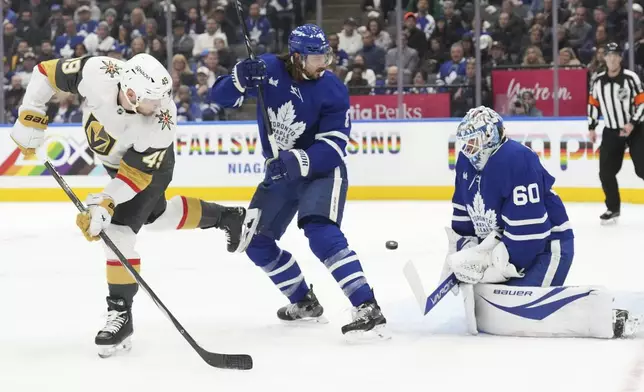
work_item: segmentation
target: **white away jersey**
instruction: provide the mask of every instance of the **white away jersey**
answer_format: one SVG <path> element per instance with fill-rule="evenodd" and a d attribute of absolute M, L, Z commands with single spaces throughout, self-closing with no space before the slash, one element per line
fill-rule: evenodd
<path fill-rule="evenodd" d="M 47 79 L 52 88 L 59 90 L 78 94 L 85 98 L 85 107 L 83 121 L 83 127 L 90 147 L 97 158 L 110 168 L 118 169 L 122 159 L 128 150 L 143 154 L 166 149 L 173 144 L 176 131 L 176 106 L 170 97 L 158 112 L 151 116 L 145 116 L 126 110 L 118 103 L 119 83 L 125 62 L 113 58 L 98 56 L 44 61 L 38 65 L 38 69 Z M 44 97 L 44 102 L 29 102 L 30 105 L 44 106 L 51 96 Z M 38 78 L 31 83 L 47 83 L 43 78 Z"/>

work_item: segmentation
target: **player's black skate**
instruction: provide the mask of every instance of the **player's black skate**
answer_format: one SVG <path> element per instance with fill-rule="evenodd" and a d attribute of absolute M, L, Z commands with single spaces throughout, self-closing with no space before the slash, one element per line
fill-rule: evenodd
<path fill-rule="evenodd" d="M 256 229 L 259 219 L 259 213 L 257 209 L 251 209 L 247 210 L 241 207 L 226 207 L 223 211 L 219 225 L 220 229 L 224 230 L 227 240 L 227 251 L 233 253 L 239 253 L 245 251 Z"/>
<path fill-rule="evenodd" d="M 323 315 L 324 309 L 319 302 L 313 291 L 312 284 L 306 296 L 302 300 L 292 304 L 290 304 L 281 308 L 277 311 L 277 315 L 280 320 L 291 322 L 302 321 L 324 323 L 328 322 L 326 318 Z"/>
<path fill-rule="evenodd" d="M 126 304 L 124 299 L 113 297 L 107 297 L 108 311 L 106 325 L 100 330 L 95 338 L 95 343 L 99 349 L 99 357 L 104 358 L 109 357 L 118 351 L 129 351 L 131 348 L 130 338 L 133 332 L 133 327 L 131 309 Z"/>
<path fill-rule="evenodd" d="M 614 338 L 628 338 L 632 336 L 638 332 L 639 326 L 641 321 L 639 317 L 634 316 L 629 313 L 629 311 L 620 309 L 613 309 L 613 324 Z"/>
<path fill-rule="evenodd" d="M 601 215 L 600 216 L 600 223 L 603 225 L 607 225 L 616 223 L 620 215 L 619 211 L 615 212 L 608 210 Z"/>
<path fill-rule="evenodd" d="M 347 335 L 356 340 L 370 340 L 375 338 L 384 339 L 390 338 L 385 332 L 386 319 L 382 313 L 380 308 L 375 299 L 372 301 L 368 301 L 354 308 L 353 313 L 353 321 L 347 325 L 343 326 L 341 330 L 344 335 Z"/>

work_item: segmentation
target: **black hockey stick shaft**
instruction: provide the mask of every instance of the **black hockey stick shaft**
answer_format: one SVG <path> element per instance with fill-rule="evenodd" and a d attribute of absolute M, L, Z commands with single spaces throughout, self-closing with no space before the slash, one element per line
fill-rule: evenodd
<path fill-rule="evenodd" d="M 260 83 L 258 87 L 258 94 L 257 99 L 260 109 L 265 129 L 267 133 L 267 137 L 270 145 L 273 159 L 278 157 L 278 148 L 270 121 L 263 98 L 263 87 Z M 252 49 L 249 33 L 243 17 L 241 0 L 235 0 L 234 3 L 243 34 L 248 55 L 250 59 L 255 59 L 255 55 Z"/>
<path fill-rule="evenodd" d="M 208 352 L 198 344 L 173 315 L 140 275 L 132 266 L 127 259 L 120 251 L 106 233 L 102 231 L 99 235 L 106 245 L 114 252 L 121 263 L 129 272 L 143 290 L 152 300 L 161 311 L 171 320 L 175 327 L 201 357 L 205 362 L 214 367 L 225 369 L 236 369 L 247 370 L 252 369 L 253 364 L 251 356 L 244 354 L 225 354 Z M 80 212 L 85 212 L 87 209 L 51 163 L 52 162 L 46 161 L 45 166 L 69 198 Z"/>

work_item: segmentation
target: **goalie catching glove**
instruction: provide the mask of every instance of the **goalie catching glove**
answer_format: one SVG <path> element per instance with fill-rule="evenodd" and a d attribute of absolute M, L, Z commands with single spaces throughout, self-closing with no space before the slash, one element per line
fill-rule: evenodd
<path fill-rule="evenodd" d="M 99 239 L 98 234 L 110 225 L 112 217 L 114 213 L 115 204 L 113 199 L 104 194 L 89 194 L 86 201 L 87 210 L 77 215 L 76 224 L 81 230 L 83 234 L 88 241 L 95 241 Z"/>
<path fill-rule="evenodd" d="M 23 109 L 20 113 L 18 118 L 13 127 L 10 135 L 13 140 L 18 146 L 21 151 L 26 158 L 31 158 L 36 154 L 36 149 L 43 145 L 44 141 L 44 135 L 48 122 L 48 118 L 43 111 L 32 109 Z"/>
<path fill-rule="evenodd" d="M 500 283 L 505 282 L 512 278 L 521 278 L 525 275 L 517 271 L 515 266 L 509 262 L 509 254 L 505 245 L 501 240 L 500 234 L 493 231 L 478 245 L 466 248 L 447 256 L 446 263 L 450 269 L 456 276 L 459 281 L 467 284 L 488 283 Z"/>

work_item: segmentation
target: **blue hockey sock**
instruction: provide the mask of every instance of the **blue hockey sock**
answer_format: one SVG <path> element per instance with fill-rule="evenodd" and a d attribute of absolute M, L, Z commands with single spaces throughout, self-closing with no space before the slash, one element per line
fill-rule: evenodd
<path fill-rule="evenodd" d="M 308 287 L 300 268 L 295 259 L 289 252 L 282 250 L 276 245 L 275 240 L 263 235 L 256 235 L 252 240 L 247 248 L 246 253 L 253 262 L 264 270 L 276 286 L 292 303 L 302 300 L 308 292 Z"/>
<path fill-rule="evenodd" d="M 373 292 L 366 279 L 357 255 L 353 250 L 349 249 L 347 241 L 343 233 L 337 225 L 330 223 L 306 223 L 303 227 L 306 236 L 309 240 L 310 247 L 314 254 L 325 264 L 348 298 L 353 306 L 358 306 L 366 301 L 374 299 Z"/>

